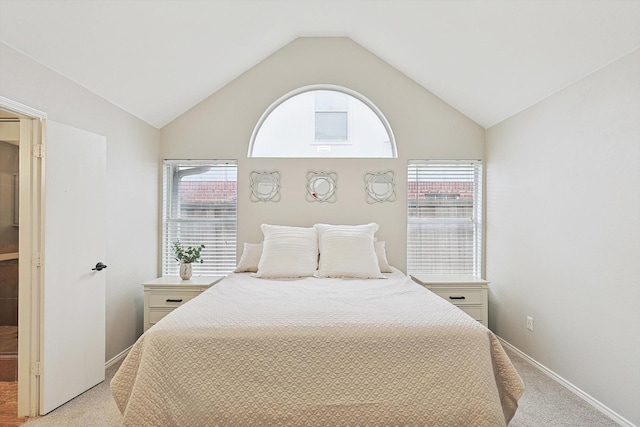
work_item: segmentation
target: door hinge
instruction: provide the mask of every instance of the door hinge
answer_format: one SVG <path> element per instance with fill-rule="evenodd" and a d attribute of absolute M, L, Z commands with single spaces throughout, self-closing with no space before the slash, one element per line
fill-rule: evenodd
<path fill-rule="evenodd" d="M 33 157 L 38 158 L 43 158 L 44 156 L 44 146 L 41 144 L 37 144 L 33 146 Z"/>
<path fill-rule="evenodd" d="M 41 363 L 39 362 L 34 362 L 33 364 L 32 362 L 31 373 L 36 376 L 40 376 L 41 374 Z"/>
<path fill-rule="evenodd" d="M 34 267 L 41 267 L 42 265 L 43 260 L 42 253 L 34 253 L 32 257 L 32 263 Z"/>

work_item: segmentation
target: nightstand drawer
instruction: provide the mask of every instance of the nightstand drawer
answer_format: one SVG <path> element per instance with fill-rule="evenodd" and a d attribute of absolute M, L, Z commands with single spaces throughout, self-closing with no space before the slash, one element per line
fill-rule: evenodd
<path fill-rule="evenodd" d="M 435 293 L 444 299 L 456 305 L 482 305 L 484 302 L 483 290 L 446 288 L 446 289 L 431 288 L 431 291 Z"/>
<path fill-rule="evenodd" d="M 183 304 L 199 295 L 199 293 L 187 292 L 166 292 L 151 293 L 149 297 L 149 307 L 158 308 L 174 308 Z"/>
<path fill-rule="evenodd" d="M 149 324 L 152 325 L 156 323 L 174 310 L 171 309 L 167 309 L 169 310 L 150 310 L 149 313 Z"/>
<path fill-rule="evenodd" d="M 411 276 L 413 280 L 464 311 L 473 318 L 488 328 L 488 281 L 471 275 L 463 275 L 447 274 L 443 275 L 423 274 L 416 274 Z"/>
<path fill-rule="evenodd" d="M 183 280 L 177 276 L 163 276 L 156 279 L 143 283 L 144 291 L 144 305 L 143 330 L 146 331 L 153 325 L 159 321 L 176 308 L 195 298 L 214 284 L 223 279 L 224 276 L 199 276 L 193 277 L 189 280 Z"/>
<path fill-rule="evenodd" d="M 480 322 L 482 322 L 485 320 L 483 314 L 483 310 L 482 306 L 467 307 L 463 306 L 459 306 L 458 308 L 459 308 L 470 316 L 474 319 Z"/>

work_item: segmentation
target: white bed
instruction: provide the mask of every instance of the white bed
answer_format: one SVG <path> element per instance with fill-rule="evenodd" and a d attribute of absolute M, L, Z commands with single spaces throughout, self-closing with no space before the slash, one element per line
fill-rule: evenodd
<path fill-rule="evenodd" d="M 325 426 L 364 425 L 467 426 L 505 426 L 512 417 L 523 390 L 522 382 L 495 336 L 486 328 L 449 303 L 415 283 L 396 268 L 383 279 L 351 279 L 306 277 L 293 280 L 278 280 L 252 277 L 248 272 L 232 274 L 199 296 L 174 311 L 145 333 L 135 344 L 111 382 L 112 393 L 123 416 L 123 426 Z"/>

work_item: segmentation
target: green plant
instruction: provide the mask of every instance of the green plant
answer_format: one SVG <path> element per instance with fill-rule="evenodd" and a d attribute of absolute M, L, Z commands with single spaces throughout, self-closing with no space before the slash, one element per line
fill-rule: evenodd
<path fill-rule="evenodd" d="M 196 262 L 203 263 L 203 260 L 201 256 L 201 252 L 205 247 L 204 245 L 194 246 L 183 246 L 179 240 L 176 240 L 173 244 L 173 249 L 175 256 L 175 260 L 186 263 L 192 263 Z"/>

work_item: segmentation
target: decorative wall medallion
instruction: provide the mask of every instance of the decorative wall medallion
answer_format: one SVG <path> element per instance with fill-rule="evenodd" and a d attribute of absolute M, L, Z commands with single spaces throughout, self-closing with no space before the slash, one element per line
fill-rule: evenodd
<path fill-rule="evenodd" d="M 370 204 L 385 202 L 391 202 L 396 200 L 395 185 L 394 179 L 395 177 L 394 171 L 390 171 L 373 172 L 364 174 L 365 188 L 366 201 Z"/>
<path fill-rule="evenodd" d="M 260 201 L 265 202 L 269 201 L 274 202 L 278 202 L 280 199 L 280 175 L 278 171 L 268 172 L 259 172 L 253 171 L 250 175 L 250 180 L 251 192 L 250 199 L 252 202 L 256 202 Z"/>
<path fill-rule="evenodd" d="M 307 193 L 305 197 L 308 202 L 325 202 L 334 203 L 337 199 L 336 191 L 337 189 L 337 175 L 335 172 L 315 171 L 309 171 L 307 174 Z"/>

